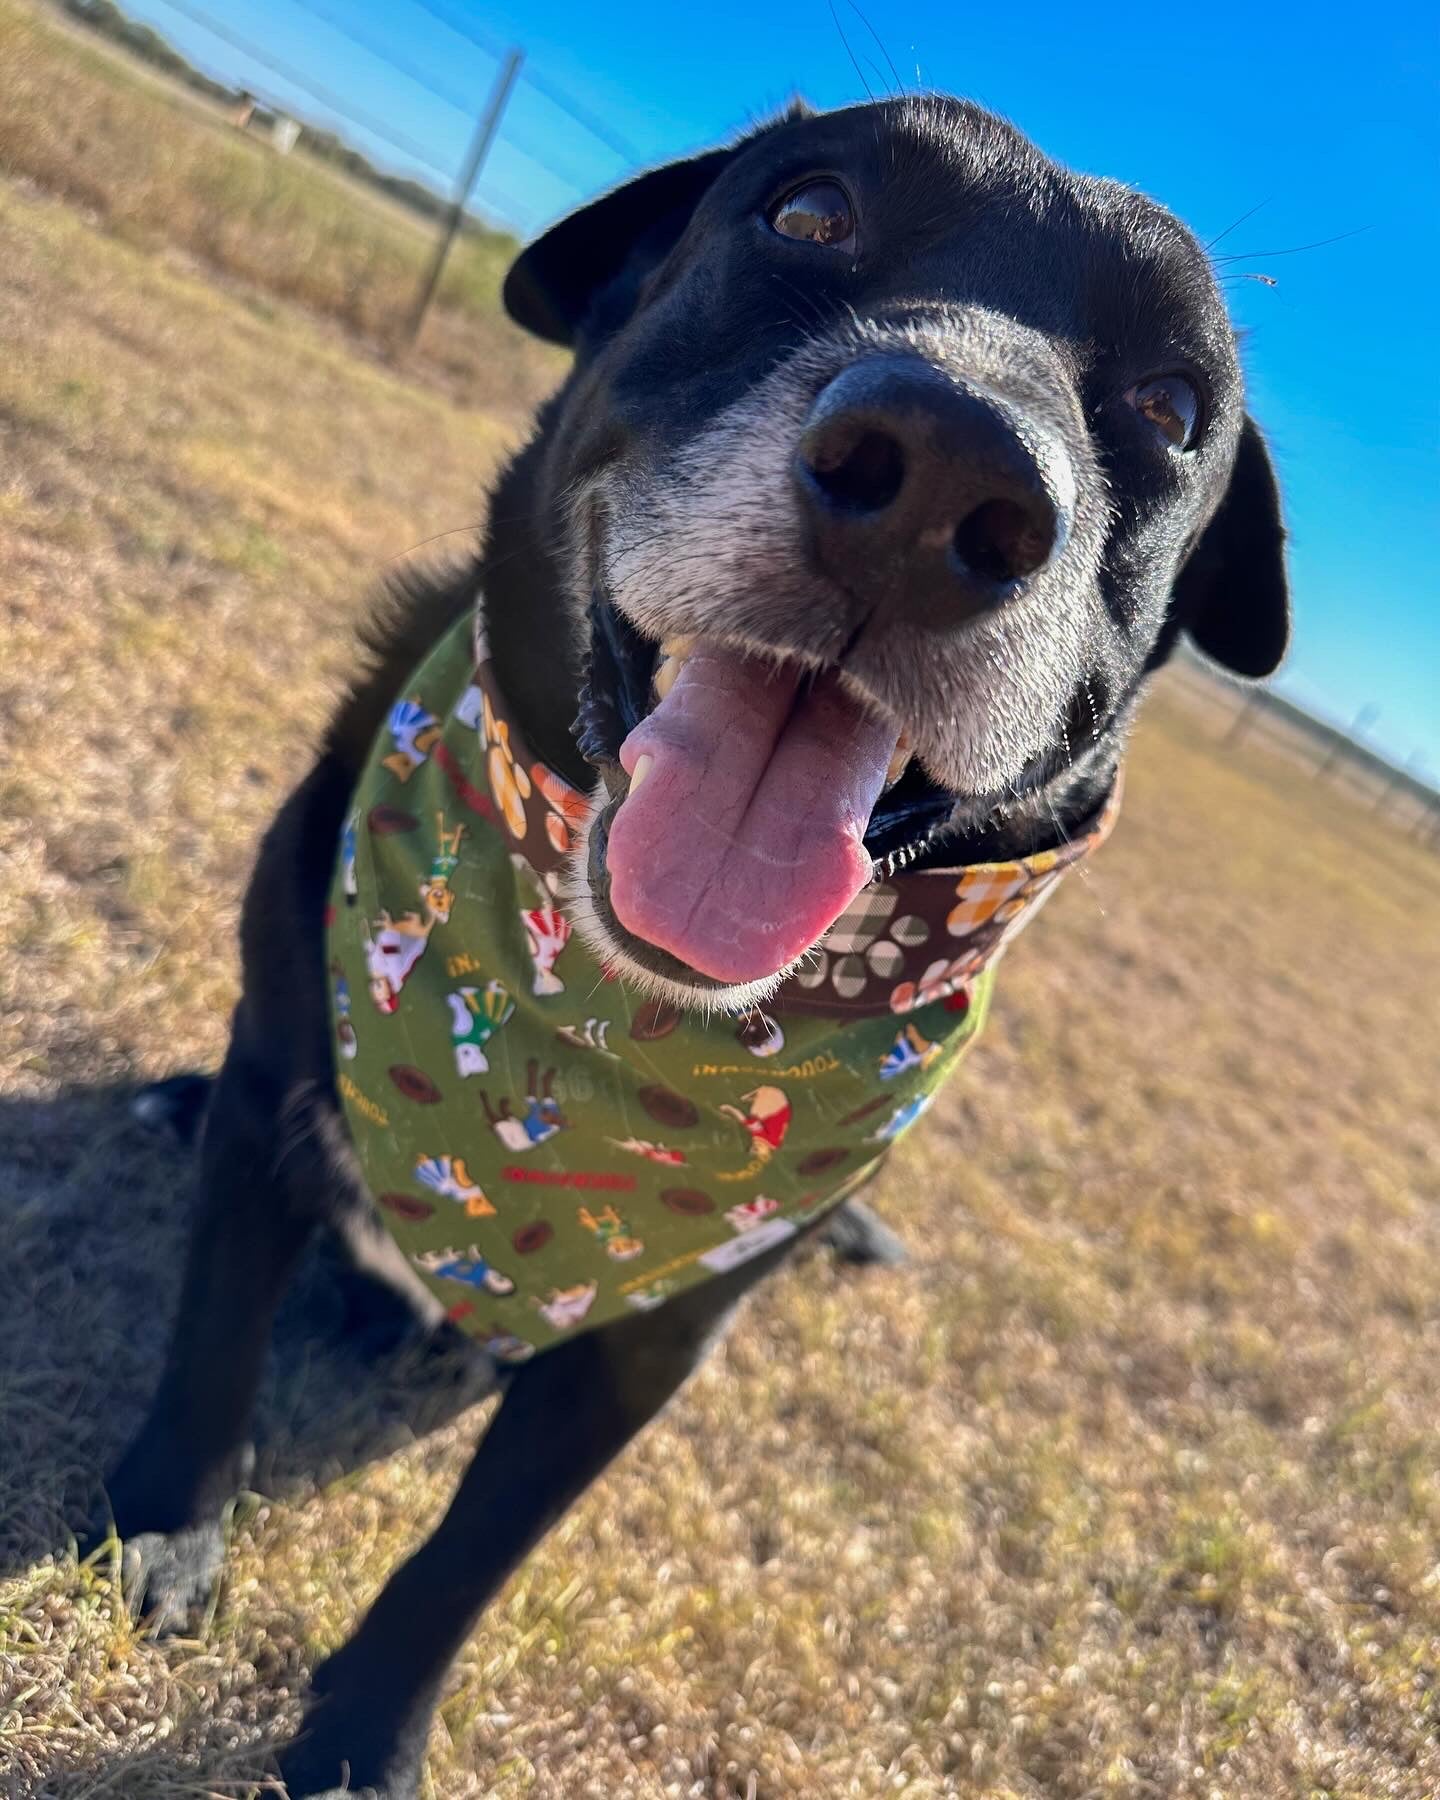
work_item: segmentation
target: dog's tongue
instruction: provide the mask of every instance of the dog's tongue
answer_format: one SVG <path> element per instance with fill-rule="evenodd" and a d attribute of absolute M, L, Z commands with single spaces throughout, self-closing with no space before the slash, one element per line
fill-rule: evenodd
<path fill-rule="evenodd" d="M 760 980 L 788 966 L 826 930 L 870 877 L 872 863 L 861 842 L 897 743 L 898 732 L 863 708 L 828 674 L 800 695 L 798 676 L 740 654 L 701 643 L 688 657 L 668 695 L 626 739 L 619 756 L 633 783 L 610 827 L 606 856 L 613 910 L 626 929 L 710 977 L 733 984 Z M 652 759 L 635 784 L 641 757 Z"/>

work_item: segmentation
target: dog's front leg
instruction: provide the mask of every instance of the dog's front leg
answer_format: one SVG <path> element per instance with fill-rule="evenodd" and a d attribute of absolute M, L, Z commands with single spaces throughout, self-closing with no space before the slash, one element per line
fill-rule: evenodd
<path fill-rule="evenodd" d="M 855 1195 L 829 1215 L 820 1235 L 842 1262 L 862 1266 L 897 1266 L 908 1261 L 908 1253 L 903 1242 L 863 1199 Z"/>
<path fill-rule="evenodd" d="M 281 1769 L 293 1799 L 337 1789 L 373 1789 L 386 1800 L 408 1800 L 416 1793 L 428 1729 L 447 1669 L 483 1609 L 510 1573 L 624 1446 L 659 1412 L 702 1359 L 744 1292 L 784 1259 L 795 1239 L 655 1310 L 602 1327 L 537 1356 L 518 1369 L 444 1520 L 430 1539 L 389 1581 L 352 1640 L 314 1672 L 312 1701 L 297 1739 L 281 1755 Z"/>
<path fill-rule="evenodd" d="M 316 1219 L 275 1171 L 282 1140 L 285 1089 L 245 1047 L 239 1030 L 207 1111 L 201 1157 L 200 1194 L 189 1246 L 183 1289 L 164 1373 L 146 1422 L 106 1482 L 111 1515 L 125 1546 L 125 1596 L 134 1614 L 150 1613 L 161 1630 L 181 1629 L 212 1588 L 223 1556 L 221 1513 L 246 1476 L 250 1415 L 275 1306 Z"/>

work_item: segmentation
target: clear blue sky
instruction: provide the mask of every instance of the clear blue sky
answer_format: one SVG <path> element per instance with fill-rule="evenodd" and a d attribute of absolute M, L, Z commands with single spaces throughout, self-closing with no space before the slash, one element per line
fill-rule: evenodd
<path fill-rule="evenodd" d="M 1295 700 L 1345 724 L 1369 701 L 1382 709 L 1367 736 L 1377 748 L 1440 779 L 1440 141 L 1440 31 L 1422 0 L 1362 9 L 1212 0 L 1200 7 L 1117 0 L 1099 9 L 1059 0 L 960 9 L 941 0 L 869 0 L 864 9 L 904 81 L 963 93 L 1009 116 L 1059 160 L 1148 190 L 1210 239 L 1253 206 L 1262 209 L 1216 248 L 1254 253 L 1233 267 L 1276 276 L 1277 288 L 1239 280 L 1228 291 L 1245 346 L 1253 410 L 1273 440 L 1287 490 L 1297 607 L 1296 645 L 1281 685 Z M 533 7 L 509 0 L 313 0 L 186 0 L 426 150 L 439 171 L 459 165 L 473 121 L 327 23 L 338 19 L 477 110 L 497 61 L 437 18 L 445 14 L 489 40 L 522 44 L 534 74 L 569 91 L 651 163 L 720 138 L 799 91 L 821 107 L 854 100 L 863 89 L 824 0 L 732 0 L 724 7 L 557 0 Z M 522 83 L 477 194 L 481 208 L 527 234 L 625 173 L 625 160 L 567 119 L 535 87 Z M 123 0 L 202 67 L 320 123 L 332 122 L 323 106 L 162 0 Z M 841 23 L 875 91 L 891 80 L 878 46 L 846 0 L 835 0 Z M 439 179 L 360 129 L 342 127 L 353 142 L 390 167 Z M 1299 255 L 1276 252 L 1362 227 L 1364 235 Z"/>

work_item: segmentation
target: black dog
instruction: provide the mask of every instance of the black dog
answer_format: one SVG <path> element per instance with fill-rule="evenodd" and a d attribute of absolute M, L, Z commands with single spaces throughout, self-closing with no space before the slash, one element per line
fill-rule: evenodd
<path fill-rule="evenodd" d="M 484 560 L 398 597 L 314 767 L 266 837 L 244 912 L 245 989 L 203 1137 L 203 1193 L 170 1360 L 150 1418 L 108 1484 L 117 1526 L 144 1567 L 150 1605 L 179 1618 L 216 1576 L 221 1508 L 242 1476 L 247 1417 L 274 1306 L 303 1242 L 318 1223 L 335 1229 L 356 1261 L 414 1296 L 415 1285 L 365 1193 L 337 1101 L 321 913 L 354 783 L 409 672 L 456 617 L 480 600 L 498 679 L 534 750 L 587 792 L 601 770 L 575 919 L 623 977 L 688 1005 L 753 999 L 768 972 L 744 944 L 709 953 L 702 925 L 646 915 L 644 889 L 611 882 L 609 830 L 630 786 L 619 743 L 647 712 L 660 644 L 701 638 L 806 671 L 896 722 L 899 752 L 864 839 L 867 851 L 948 867 L 1043 850 L 1087 822 L 1112 786 L 1138 696 L 1183 632 L 1228 670 L 1258 678 L 1278 663 L 1288 634 L 1282 531 L 1268 455 L 1244 408 L 1232 333 L 1203 250 L 1169 214 L 1134 192 L 1059 169 L 1006 124 L 962 102 L 929 96 L 780 121 L 736 146 L 646 175 L 560 224 L 518 259 L 505 298 L 520 324 L 576 351 L 575 369 L 497 488 Z M 521 1366 L 443 1524 L 387 1586 L 353 1641 L 319 1668 L 303 1733 L 281 1760 L 293 1794 L 367 1783 L 392 1799 L 415 1792 L 429 1720 L 450 1659 L 510 1570 L 685 1380 L 741 1295 L 788 1254 L 794 1239 L 679 1299 L 577 1337 Z M 795 949 L 810 933 L 783 916 L 764 923 Z M 571 730 L 586 659 L 592 687 L 577 741 Z"/>

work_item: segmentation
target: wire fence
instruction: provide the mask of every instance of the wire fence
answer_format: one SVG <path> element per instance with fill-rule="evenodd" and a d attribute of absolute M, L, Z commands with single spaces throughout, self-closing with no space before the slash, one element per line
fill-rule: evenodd
<path fill-rule="evenodd" d="M 443 222 L 433 260 L 419 285 L 407 336 L 419 335 L 449 249 L 475 200 L 487 219 L 523 236 L 645 162 L 644 153 L 596 109 L 472 15 L 468 0 L 396 0 L 368 15 L 345 0 L 272 0 L 266 24 L 305 23 L 303 32 L 271 32 L 303 47 L 303 62 L 261 39 L 256 10 L 233 0 L 149 0 L 149 10 L 163 36 L 168 17 L 186 21 L 201 37 L 184 51 L 206 63 L 230 93 L 243 91 L 270 115 L 299 122 L 362 156 L 372 175 L 394 191 L 393 174 L 420 185 L 399 196 Z M 1349 781 L 1374 796 L 1376 808 L 1410 819 L 1418 834 L 1440 844 L 1440 794 L 1425 755 L 1417 752 L 1402 766 L 1367 740 L 1380 708 L 1366 706 L 1345 728 L 1330 698 L 1292 674 L 1275 690 L 1258 690 L 1217 713 L 1219 737 L 1237 743 L 1252 731 L 1271 736 L 1309 736 L 1314 778 Z M 104 29 L 107 0 L 57 0 L 66 11 Z M 348 46 L 351 71 L 370 103 L 340 89 L 331 71 L 346 64 L 331 53 Z M 522 177 L 523 195 L 506 186 L 506 169 Z"/>
<path fill-rule="evenodd" d="M 372 62 L 394 88 L 395 112 L 412 115 L 415 95 L 424 95 L 451 128 L 423 138 L 263 41 L 245 8 L 197 5 L 194 0 L 156 0 L 162 27 L 164 14 L 174 15 L 199 31 L 202 44 L 224 47 L 208 60 L 223 67 L 226 82 L 243 86 L 269 111 L 289 115 L 306 110 L 294 96 L 324 109 L 326 131 L 348 126 L 363 154 L 379 146 L 403 159 L 401 172 L 414 175 L 449 198 L 464 163 L 461 146 L 448 151 L 442 139 L 452 134 L 457 116 L 473 122 L 511 52 L 525 48 L 507 43 L 468 15 L 460 4 L 440 4 L 438 0 L 399 0 L 381 14 L 388 31 L 414 40 L 414 32 L 405 29 L 427 18 L 455 45 L 455 55 L 443 69 L 397 45 L 386 33 L 340 0 L 283 0 L 283 5 L 315 26 L 312 49 L 322 61 L 327 43 L 342 43 Z M 525 59 L 518 80 L 531 103 L 527 108 L 510 107 L 500 124 L 496 143 L 544 177 L 543 199 L 523 198 L 488 169 L 480 172 L 475 198 L 490 219 L 527 235 L 547 214 L 564 211 L 589 193 L 614 182 L 643 160 L 641 151 L 591 106 Z M 558 122 L 569 140 L 569 154 L 554 142 Z"/>
<path fill-rule="evenodd" d="M 1331 723 L 1324 715 L 1332 709 L 1313 684 L 1290 677 L 1285 686 L 1305 688 L 1307 704 L 1267 686 L 1243 688 L 1215 676 L 1194 656 L 1181 657 L 1175 670 L 1184 685 L 1202 701 L 1216 743 L 1235 749 L 1253 737 L 1288 755 L 1298 773 L 1320 785 L 1333 784 L 1430 847 L 1440 851 L 1440 794 L 1430 773 L 1425 752 L 1414 751 L 1402 766 L 1372 745 L 1368 735 L 1383 710 L 1377 701 L 1362 706 L 1346 726 Z"/>

